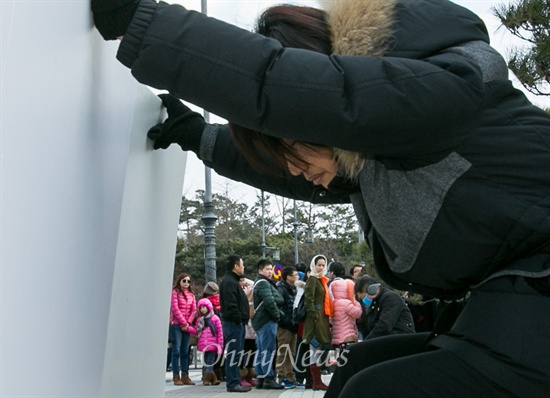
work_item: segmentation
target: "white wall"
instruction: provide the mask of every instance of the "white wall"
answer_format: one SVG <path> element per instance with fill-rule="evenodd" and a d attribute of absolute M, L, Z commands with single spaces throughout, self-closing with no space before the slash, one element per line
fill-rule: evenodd
<path fill-rule="evenodd" d="M 1 172 L 0 177 L 0 397 L 48 396 L 53 397 L 163 397 L 170 292 L 176 232 L 186 156 L 177 149 L 155 152 L 146 138 L 146 129 L 160 120 L 161 102 L 146 88 L 137 84 L 128 71 L 115 60 L 116 42 L 105 43 L 92 26 L 88 1 L 19 1 L 1 0 L 0 5 L 1 30 L 0 143 Z"/>

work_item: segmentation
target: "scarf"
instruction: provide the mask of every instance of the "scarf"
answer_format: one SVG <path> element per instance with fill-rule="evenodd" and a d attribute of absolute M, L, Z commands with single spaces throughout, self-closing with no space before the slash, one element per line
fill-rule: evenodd
<path fill-rule="evenodd" d="M 211 318 L 213 314 L 214 313 L 210 312 L 208 313 L 200 316 L 197 331 L 197 339 L 201 337 L 202 332 L 205 327 L 209 327 L 213 336 L 216 336 L 216 329 L 214 324 Z"/>
<path fill-rule="evenodd" d="M 325 291 L 324 302 L 324 311 L 325 315 L 330 317 L 334 315 L 334 306 L 328 287 L 328 278 L 324 276 L 323 276 L 319 278 L 319 280 L 323 286 Z"/>

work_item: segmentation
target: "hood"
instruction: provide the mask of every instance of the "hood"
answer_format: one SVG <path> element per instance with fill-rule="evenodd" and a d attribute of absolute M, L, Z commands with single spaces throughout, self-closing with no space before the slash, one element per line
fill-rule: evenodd
<path fill-rule="evenodd" d="M 328 13 L 328 21 L 331 29 L 333 54 L 340 55 L 360 55 L 383 56 L 387 50 L 392 33 L 392 23 L 396 0 L 320 0 L 321 7 Z"/>
<path fill-rule="evenodd" d="M 333 40 L 333 55 L 361 55 L 398 57 L 414 59 L 422 59 L 433 54 L 470 41 L 483 41 L 489 44 L 489 37 L 483 21 L 471 11 L 447 0 L 319 0 L 320 5 L 327 12 Z"/>
<path fill-rule="evenodd" d="M 211 302 L 208 298 L 201 298 L 197 303 L 197 310 L 199 310 L 200 306 L 206 306 L 211 314 L 213 311 L 213 306 Z"/>
<path fill-rule="evenodd" d="M 325 261 L 326 265 L 325 267 L 325 271 L 326 271 L 328 264 L 328 262 L 325 256 L 320 254 L 316 255 L 314 255 L 310 263 L 310 275 L 319 278 L 320 278 L 326 275 L 322 274 L 317 274 L 315 271 L 315 259 L 319 258 L 317 257 L 322 257 Z"/>
<path fill-rule="evenodd" d="M 351 301 L 355 301 L 354 286 L 354 282 L 349 279 L 338 279 L 333 281 L 330 285 L 330 289 L 335 300 L 338 299 L 347 299 Z"/>
<path fill-rule="evenodd" d="M 295 288 L 304 288 L 306 283 L 307 282 L 301 281 L 303 280 L 300 280 L 296 281 L 294 285 L 297 287 Z"/>
<path fill-rule="evenodd" d="M 483 21 L 476 15 L 467 9 L 446 0 L 319 0 L 320 5 L 327 12 L 333 40 L 333 54 L 346 56 L 361 55 L 395 57 L 414 59 L 422 59 L 456 46 L 475 41 L 489 42 L 489 37 Z M 334 155 L 344 175 L 352 180 L 356 178 L 364 165 L 364 155 L 335 148 Z"/>

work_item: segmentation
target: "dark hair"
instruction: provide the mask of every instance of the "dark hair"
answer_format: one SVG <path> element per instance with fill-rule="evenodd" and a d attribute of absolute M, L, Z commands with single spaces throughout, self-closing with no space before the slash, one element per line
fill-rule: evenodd
<path fill-rule="evenodd" d="M 284 47 L 306 49 L 329 55 L 332 51 L 332 42 L 330 29 L 327 19 L 327 13 L 323 10 L 311 7 L 284 4 L 271 7 L 265 10 L 258 18 L 255 25 L 255 32 L 267 37 L 273 38 L 279 41 Z"/>
<path fill-rule="evenodd" d="M 267 259 L 262 259 L 257 263 L 256 267 L 257 271 L 259 271 L 266 267 L 268 265 L 272 265 L 272 261 L 271 261 Z"/>
<path fill-rule="evenodd" d="M 317 255 L 319 256 L 314 257 L 313 264 L 316 265 L 319 260 L 322 259 L 326 261 L 327 260 L 326 257 L 322 255 Z M 325 264 L 325 268 L 327 265 L 328 264 Z"/>
<path fill-rule="evenodd" d="M 305 49 L 328 55 L 332 53 L 332 45 L 331 34 L 326 12 L 316 8 L 285 4 L 271 7 L 265 10 L 258 18 L 256 22 L 255 31 L 264 36 L 276 39 L 281 43 L 283 47 Z M 253 168 L 265 173 L 273 175 L 282 175 L 281 168 L 286 170 L 288 161 L 300 168 L 305 168 L 308 164 L 294 146 L 294 142 L 284 141 L 280 138 L 271 136 L 230 122 L 229 127 L 236 146 Z M 322 145 L 300 142 L 300 144 L 316 149 L 325 148 L 328 152 L 333 149 Z"/>
<path fill-rule="evenodd" d="M 282 277 L 281 275 L 282 280 L 286 281 L 287 277 L 291 275 L 295 272 L 297 272 L 296 268 L 293 266 L 287 266 L 283 269 L 282 273 Z"/>
<path fill-rule="evenodd" d="M 174 281 L 173 287 L 172 288 L 177 290 L 182 291 L 180 283 L 183 278 L 189 277 L 191 280 L 191 276 L 187 273 L 180 273 Z M 188 288 L 189 292 L 193 293 L 193 290 L 190 282 Z"/>
<path fill-rule="evenodd" d="M 351 276 L 353 276 L 355 269 L 358 268 L 362 269 L 363 267 L 361 265 L 357 264 L 351 267 L 349 272 Z"/>
<path fill-rule="evenodd" d="M 329 267 L 329 272 L 331 272 L 333 273 L 335 277 L 340 277 L 345 275 L 345 269 L 343 265 L 339 262 L 332 262 Z"/>
<path fill-rule="evenodd" d="M 306 264 L 302 262 L 295 264 L 295 266 L 296 270 L 305 273 L 308 269 L 308 268 Z"/>
<path fill-rule="evenodd" d="M 228 257 L 226 264 L 226 270 L 228 271 L 232 271 L 234 267 L 235 264 L 240 263 L 238 262 L 242 259 L 241 258 L 239 255 L 233 254 Z"/>
<path fill-rule="evenodd" d="M 360 293 L 366 293 L 369 286 L 378 283 L 373 278 L 368 275 L 364 275 L 362 276 L 356 280 L 354 288 L 355 294 Z"/>

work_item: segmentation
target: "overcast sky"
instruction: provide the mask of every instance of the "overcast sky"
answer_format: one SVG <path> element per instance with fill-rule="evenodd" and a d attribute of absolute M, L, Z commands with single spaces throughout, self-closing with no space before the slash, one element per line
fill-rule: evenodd
<path fill-rule="evenodd" d="M 271 0 L 207 0 L 206 5 L 208 15 L 228 22 L 248 30 L 252 30 L 256 16 L 269 6 L 282 3 L 289 3 L 316 7 L 318 4 L 317 0 L 286 1 L 282 0 L 277 1 Z M 491 7 L 501 3 L 509 4 L 512 0 L 456 0 L 455 2 L 475 12 L 487 25 L 491 40 L 491 44 L 506 58 L 510 48 L 513 38 L 504 28 L 499 28 L 499 21 L 490 11 Z M 259 191 L 253 188 L 219 176 L 212 170 L 213 187 L 213 193 L 228 194 L 230 198 L 251 204 L 255 201 L 256 195 Z M 192 196 L 197 189 L 204 189 L 204 166 L 193 153 L 189 152 L 183 189 L 183 194 L 188 197 Z M 201 0 L 168 0 L 168 2 L 181 4 L 189 9 L 201 10 Z M 550 108 L 550 98 L 536 97 L 528 95 L 534 103 L 544 108 Z M 225 121 L 212 115 L 210 121 L 222 123 Z M 521 88 L 520 83 L 514 83 L 516 87 Z"/>

